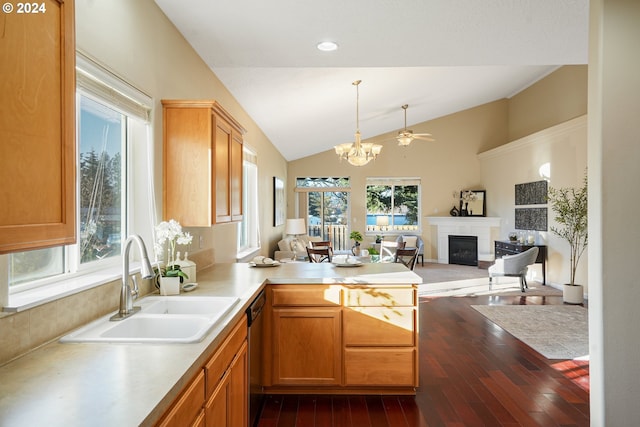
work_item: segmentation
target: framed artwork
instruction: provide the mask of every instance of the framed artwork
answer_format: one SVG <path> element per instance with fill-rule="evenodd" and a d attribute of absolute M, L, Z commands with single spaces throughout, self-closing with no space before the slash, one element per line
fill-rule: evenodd
<path fill-rule="evenodd" d="M 548 185 L 547 181 L 543 180 L 541 181 L 519 184 L 515 184 L 515 205 L 547 204 L 547 197 Z"/>
<path fill-rule="evenodd" d="M 515 208 L 515 229 L 522 230 L 526 230 L 547 231 L 548 229 L 547 219 L 548 215 L 547 208 Z"/>
<path fill-rule="evenodd" d="M 486 190 L 462 190 L 460 193 L 460 212 L 464 212 L 461 216 L 475 216 L 482 217 L 486 216 Z"/>
<path fill-rule="evenodd" d="M 284 224 L 285 220 L 285 201 L 284 184 L 283 180 L 277 177 L 273 177 L 273 203 L 274 209 L 273 216 L 274 220 L 273 222 L 274 226 L 279 226 Z"/>

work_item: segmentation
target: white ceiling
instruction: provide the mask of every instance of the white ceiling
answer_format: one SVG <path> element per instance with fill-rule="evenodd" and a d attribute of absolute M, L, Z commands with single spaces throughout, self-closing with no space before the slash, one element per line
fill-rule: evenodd
<path fill-rule="evenodd" d="M 287 160 L 293 160 L 327 150 L 340 143 L 354 141 L 356 92 L 352 82 L 360 78 L 360 129 L 363 139 L 399 130 L 404 126 L 401 105 L 408 104 L 407 121 L 409 126 L 499 99 L 511 96 L 565 64 L 586 64 L 588 56 L 588 0 L 210 0 L 154 0 Z M 327 53 L 316 50 L 316 43 L 326 40 L 338 42 L 339 50 Z"/>

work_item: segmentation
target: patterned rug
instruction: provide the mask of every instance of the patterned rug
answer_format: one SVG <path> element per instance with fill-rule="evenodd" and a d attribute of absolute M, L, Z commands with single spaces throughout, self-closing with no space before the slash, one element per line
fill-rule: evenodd
<path fill-rule="evenodd" d="M 494 323 L 544 356 L 549 359 L 583 359 L 588 356 L 588 310 L 580 306 L 550 305 L 516 305 L 502 306 L 472 305 L 470 306 Z"/>

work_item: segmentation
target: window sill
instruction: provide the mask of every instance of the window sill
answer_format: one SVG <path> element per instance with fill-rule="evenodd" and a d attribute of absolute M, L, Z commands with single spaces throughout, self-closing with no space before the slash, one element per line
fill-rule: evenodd
<path fill-rule="evenodd" d="M 245 250 L 238 253 L 237 252 L 236 258 L 236 262 L 247 262 L 251 260 L 256 256 L 259 254 L 260 248 L 261 247 L 256 247 L 254 248 L 249 248 Z"/>
<path fill-rule="evenodd" d="M 118 279 L 122 276 L 122 268 L 114 266 L 102 270 L 75 276 L 69 276 L 61 278 L 59 282 L 44 286 L 9 295 L 9 301 L 7 305 L 1 310 L 6 313 L 12 313 L 24 311 L 77 293 L 82 291 L 96 287 Z M 130 273 L 139 272 L 139 263 L 131 263 Z"/>

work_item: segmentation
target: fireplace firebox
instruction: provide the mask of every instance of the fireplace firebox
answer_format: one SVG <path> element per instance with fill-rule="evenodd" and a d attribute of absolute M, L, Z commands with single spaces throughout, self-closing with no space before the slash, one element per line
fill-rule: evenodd
<path fill-rule="evenodd" d="M 476 236 L 470 236 L 448 235 L 449 251 L 449 264 L 453 264 L 474 266 L 478 266 L 478 240 Z"/>

